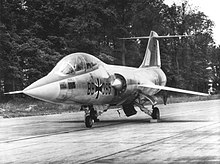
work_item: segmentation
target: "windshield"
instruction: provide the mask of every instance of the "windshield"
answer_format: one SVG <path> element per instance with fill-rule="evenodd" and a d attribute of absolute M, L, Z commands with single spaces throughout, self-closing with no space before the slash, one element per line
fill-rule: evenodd
<path fill-rule="evenodd" d="M 66 63 L 61 70 L 62 73 L 65 74 L 70 74 L 75 73 L 75 69 L 73 67 L 70 63 Z"/>
<path fill-rule="evenodd" d="M 101 63 L 101 61 L 93 56 L 85 53 L 73 53 L 75 54 L 71 54 L 63 58 L 54 68 L 51 72 L 55 72 L 62 75 L 73 75 L 75 74 L 87 72 L 95 69 L 98 68 L 99 63 Z"/>

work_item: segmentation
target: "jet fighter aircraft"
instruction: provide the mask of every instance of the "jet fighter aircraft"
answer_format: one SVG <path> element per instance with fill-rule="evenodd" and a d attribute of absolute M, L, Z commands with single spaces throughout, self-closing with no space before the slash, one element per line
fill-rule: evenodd
<path fill-rule="evenodd" d="M 21 91 L 10 92 L 6 94 L 22 93 L 41 100 L 53 103 L 72 104 L 81 104 L 81 109 L 85 111 L 85 123 L 86 127 L 91 128 L 94 122 L 99 121 L 98 116 L 109 109 L 113 106 L 121 106 L 126 116 L 128 117 L 136 114 L 135 106 L 139 107 L 141 111 L 142 111 L 150 116 L 154 119 L 160 119 L 160 114 L 159 110 L 156 106 L 157 103 L 153 96 L 161 90 L 171 91 L 205 96 L 209 94 L 168 87 L 165 86 L 167 80 L 164 72 L 162 71 L 161 66 L 159 43 L 158 38 L 184 37 L 186 35 L 164 36 L 159 36 L 156 32 L 151 31 L 150 36 L 145 37 L 123 38 L 124 39 L 138 39 L 149 38 L 143 61 L 139 68 L 111 65 L 106 64 L 97 58 L 89 54 L 80 52 L 71 54 L 60 60 L 50 73 L 46 76 L 38 80 L 23 90 Z M 152 109 L 145 108 L 145 104 L 148 100 L 152 105 Z"/>

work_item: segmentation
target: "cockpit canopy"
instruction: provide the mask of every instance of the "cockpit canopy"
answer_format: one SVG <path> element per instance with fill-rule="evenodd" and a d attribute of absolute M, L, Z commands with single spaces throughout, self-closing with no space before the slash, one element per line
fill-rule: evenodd
<path fill-rule="evenodd" d="M 60 75 L 65 76 L 79 74 L 87 72 L 93 70 L 97 69 L 101 62 L 100 60 L 93 56 L 85 53 L 74 53 L 65 57 L 59 62 L 58 63 L 51 72 L 56 73 L 57 73 Z"/>

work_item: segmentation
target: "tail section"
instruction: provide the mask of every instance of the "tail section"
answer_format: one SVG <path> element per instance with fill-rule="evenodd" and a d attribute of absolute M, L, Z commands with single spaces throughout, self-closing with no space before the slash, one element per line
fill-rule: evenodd
<path fill-rule="evenodd" d="M 177 38 L 181 39 L 181 37 L 186 37 L 189 35 L 176 35 L 158 36 L 158 35 L 155 31 L 151 31 L 150 34 L 150 36 L 135 37 L 127 38 L 120 38 L 123 39 L 149 39 L 146 50 L 143 62 L 142 63 L 140 66 L 140 68 L 154 66 L 161 67 L 160 51 L 159 47 L 159 43 L 158 39 L 163 38 Z"/>
<path fill-rule="evenodd" d="M 146 50 L 143 62 L 142 63 L 140 66 L 140 68 L 144 67 L 155 66 L 161 67 L 160 51 L 159 46 L 159 42 L 156 37 L 158 37 L 158 34 L 156 32 L 152 31 L 151 32 L 149 38 L 149 39 Z"/>

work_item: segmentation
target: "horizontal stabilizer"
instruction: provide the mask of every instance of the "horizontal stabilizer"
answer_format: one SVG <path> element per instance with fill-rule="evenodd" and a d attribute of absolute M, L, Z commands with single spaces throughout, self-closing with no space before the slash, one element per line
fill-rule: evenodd
<path fill-rule="evenodd" d="M 11 94 L 16 94 L 23 93 L 23 91 L 14 91 L 12 92 L 3 93 L 6 95 Z"/>
<path fill-rule="evenodd" d="M 118 38 L 121 39 L 125 40 L 134 39 L 146 39 L 153 38 L 157 39 L 164 38 L 177 38 L 181 39 L 183 37 L 188 37 L 192 35 L 167 35 L 165 36 L 145 36 L 137 37 L 123 38 Z"/>
<path fill-rule="evenodd" d="M 158 89 L 163 90 L 177 92 L 181 93 L 190 94 L 204 96 L 210 96 L 210 94 L 209 94 L 198 92 L 186 90 L 175 88 L 163 86 L 155 85 L 151 85 L 145 84 L 147 85 L 143 84 L 145 85 L 140 85 L 137 87 L 142 88 L 140 87 L 149 88 Z"/>

